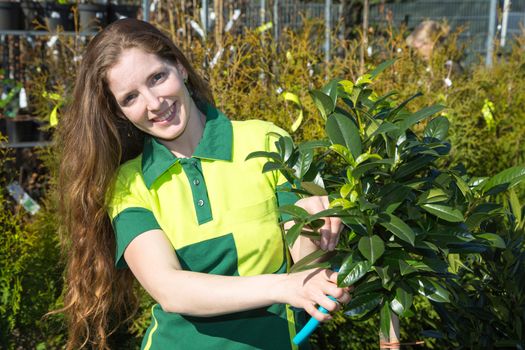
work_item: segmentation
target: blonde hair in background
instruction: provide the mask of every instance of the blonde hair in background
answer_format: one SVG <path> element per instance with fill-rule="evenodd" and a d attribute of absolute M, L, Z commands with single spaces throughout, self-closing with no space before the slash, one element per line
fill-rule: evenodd
<path fill-rule="evenodd" d="M 432 20 L 425 20 L 420 23 L 406 39 L 407 45 L 419 51 L 425 58 L 429 58 L 436 43 L 445 39 L 448 35 L 450 31 L 450 27 L 446 24 L 437 22 Z"/>

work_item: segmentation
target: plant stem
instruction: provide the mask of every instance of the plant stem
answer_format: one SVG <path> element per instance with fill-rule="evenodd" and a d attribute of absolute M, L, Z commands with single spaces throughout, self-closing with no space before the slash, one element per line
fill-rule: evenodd
<path fill-rule="evenodd" d="M 380 335 L 380 350 L 389 349 L 400 350 L 399 324 L 399 319 L 397 315 L 393 312 L 391 312 L 390 323 L 390 330 L 388 335 L 385 335 L 380 332 L 379 337 Z"/>

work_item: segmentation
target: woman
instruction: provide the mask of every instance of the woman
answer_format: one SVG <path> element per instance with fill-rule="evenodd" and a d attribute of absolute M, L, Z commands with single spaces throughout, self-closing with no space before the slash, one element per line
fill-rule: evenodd
<path fill-rule="evenodd" d="M 90 42 L 79 69 L 72 101 L 59 127 L 61 208 L 68 239 L 69 256 L 64 310 L 69 320 L 69 349 L 87 346 L 108 348 L 107 338 L 113 325 L 108 322 L 116 309 L 122 317 L 132 315 L 135 307 L 132 283 L 134 276 L 158 304 L 152 308 L 152 321 L 141 346 L 145 349 L 292 349 L 290 339 L 300 325 L 300 316 L 290 306 L 304 309 L 321 322 L 331 318 L 315 309 L 319 304 L 332 312 L 340 306 L 325 295 L 332 295 L 342 303 L 349 302 L 348 290 L 336 287 L 337 273 L 320 269 L 287 274 L 290 262 L 278 222 L 276 205 L 297 201 L 289 192 L 279 192 L 286 183 L 278 173 L 262 173 L 263 159 L 244 160 L 250 152 L 274 148 L 273 132 L 283 134 L 282 130 L 269 123 L 260 121 L 232 122 L 215 108 L 210 89 L 171 40 L 146 22 L 126 18 L 110 25 Z M 341 221 L 327 219 L 321 238 L 321 248 L 333 250 L 337 241 Z M 296 260 L 318 248 L 311 240 L 301 237 L 290 251 L 292 259 Z M 295 203 L 313 213 L 328 207 L 326 197 L 311 197 Z"/>

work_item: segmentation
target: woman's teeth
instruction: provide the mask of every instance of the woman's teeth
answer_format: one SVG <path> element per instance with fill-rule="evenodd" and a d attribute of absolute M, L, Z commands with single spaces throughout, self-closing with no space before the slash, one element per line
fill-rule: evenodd
<path fill-rule="evenodd" d="M 166 120 L 169 119 L 174 110 L 175 106 L 175 102 L 169 109 L 168 111 L 167 111 L 161 116 L 154 119 L 157 122 L 161 122 Z"/>

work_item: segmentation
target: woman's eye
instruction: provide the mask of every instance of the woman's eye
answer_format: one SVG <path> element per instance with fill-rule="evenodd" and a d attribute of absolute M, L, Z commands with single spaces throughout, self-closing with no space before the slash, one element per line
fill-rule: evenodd
<path fill-rule="evenodd" d="M 132 101 L 135 97 L 135 95 L 134 94 L 126 96 L 122 103 L 125 107 L 126 106 L 130 103 L 132 102 Z"/>
<path fill-rule="evenodd" d="M 157 82 L 163 79 L 165 75 L 165 73 L 163 72 L 159 73 L 158 73 L 153 76 L 153 81 L 156 82 Z"/>

